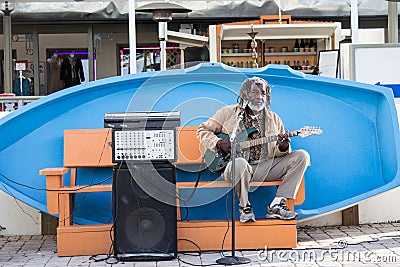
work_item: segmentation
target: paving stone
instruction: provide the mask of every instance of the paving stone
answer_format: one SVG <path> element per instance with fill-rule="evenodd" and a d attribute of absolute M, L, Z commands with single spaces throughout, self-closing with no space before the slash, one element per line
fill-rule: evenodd
<path fill-rule="evenodd" d="M 375 228 L 364 228 L 360 230 L 362 231 L 361 232 L 365 233 L 366 234 L 375 234 L 380 233 L 382 232 Z"/>
<path fill-rule="evenodd" d="M 400 232 L 398 227 L 387 227 L 383 228 L 378 229 L 383 233 L 389 234 L 387 233 L 389 233 L 393 235 L 399 235 L 400 233 Z"/>
<path fill-rule="evenodd" d="M 272 267 L 270 266 L 276 267 L 274 266 L 279 267 L 293 267 L 297 266 L 293 263 L 289 262 L 274 262 L 270 263 L 262 263 L 258 266 L 265 267 L 267 266 Z"/>
<path fill-rule="evenodd" d="M 133 262 L 121 262 L 115 263 L 111 265 L 105 262 L 95 262 L 90 264 L 90 267 L 106 266 L 111 267 L 109 266 L 116 267 L 116 266 L 123 267 L 139 267 L 142 265 L 136 265 L 139 263 Z M 100 265 L 97 264 L 101 263 L 100 264 Z M 148 264 L 147 266 L 149 266 Z M 150 266 L 152 266 L 151 264 Z M 176 266 L 178 266 L 177 264 Z"/>
<path fill-rule="evenodd" d="M 206 260 L 211 262 L 212 261 L 216 262 L 214 261 L 222 256 L 220 255 L 222 254 L 215 252 L 205 252 L 198 256 L 200 257 L 202 261 L 205 261 Z"/>
<path fill-rule="evenodd" d="M 160 266 L 160 265 L 164 267 L 168 267 L 179 266 L 179 260 L 177 259 L 172 259 L 174 260 L 170 260 L 159 262 L 161 261 L 155 262 L 156 264 L 156 266 Z M 135 261 L 135 266 L 140 266 L 140 263 L 136 262 Z"/>
<path fill-rule="evenodd" d="M 368 267 L 374 267 L 379 266 L 375 264 L 371 264 L 356 262 L 354 263 L 342 263 L 342 266 L 345 267 L 357 267 L 355 266 L 359 267 L 357 266 Z M 392 267 L 394 267 L 393 265 Z"/>
<path fill-rule="evenodd" d="M 260 250 L 258 251 L 242 251 L 243 258 L 244 257 L 245 257 L 251 260 L 251 262 L 255 264 L 256 263 L 266 263 L 267 261 L 266 257 L 264 257 L 265 253 L 265 252 Z"/>
<path fill-rule="evenodd" d="M 386 248 L 383 244 L 373 243 L 362 243 L 364 244 L 360 244 L 364 247 L 369 250 L 377 250 L 386 249 Z"/>
<path fill-rule="evenodd" d="M 182 254 L 178 256 L 179 260 L 179 266 L 189 266 L 190 264 L 194 264 L 196 265 L 201 264 L 201 260 L 200 256 L 199 256 Z"/>
<path fill-rule="evenodd" d="M 0 253 L 0 264 L 3 264 L 10 261 L 12 257 L 11 254 L 7 253 Z"/>
<path fill-rule="evenodd" d="M 331 239 L 328 235 L 321 233 L 323 234 L 312 234 L 311 237 L 313 240 L 318 240 L 320 242 L 325 240 L 329 240 Z"/>
<path fill-rule="evenodd" d="M 34 237 L 33 235 L 31 239 L 34 240 L 42 240 L 43 238 L 47 238 L 45 236 L 41 235 L 34 235 Z"/>

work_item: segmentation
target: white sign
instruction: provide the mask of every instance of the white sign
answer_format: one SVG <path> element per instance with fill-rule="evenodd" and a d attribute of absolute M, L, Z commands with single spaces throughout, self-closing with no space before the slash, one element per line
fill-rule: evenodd
<path fill-rule="evenodd" d="M 356 44 L 351 45 L 350 50 L 351 61 L 352 65 L 350 79 L 357 81 L 371 84 L 375 84 L 379 82 L 383 84 L 399 84 L 400 80 L 399 76 L 400 70 L 399 60 L 400 56 L 400 44 L 387 43 L 385 44 Z"/>
<path fill-rule="evenodd" d="M 26 69 L 26 64 L 23 62 L 16 62 L 15 65 L 16 63 L 15 68 L 15 70 L 20 71 L 25 71 Z"/>
<path fill-rule="evenodd" d="M 323 76 L 335 78 L 337 77 L 337 73 L 339 54 L 339 50 L 325 50 L 319 52 L 319 58 L 318 62 L 320 75 Z"/>

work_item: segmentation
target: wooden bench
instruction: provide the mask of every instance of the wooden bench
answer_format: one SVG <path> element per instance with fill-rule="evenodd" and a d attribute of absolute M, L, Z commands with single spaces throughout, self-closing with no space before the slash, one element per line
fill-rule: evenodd
<path fill-rule="evenodd" d="M 77 168 L 93 167 L 98 168 L 111 168 L 113 164 L 111 159 L 112 151 L 109 145 L 111 141 L 111 129 L 90 129 L 86 130 L 64 130 L 64 166 L 59 168 L 49 168 L 40 170 L 39 173 L 46 176 L 47 202 L 48 212 L 59 216 L 59 225 L 57 229 L 57 247 L 59 256 L 66 256 L 108 254 L 111 246 L 112 224 L 82 225 L 75 224 L 71 221 L 75 194 L 80 193 L 107 192 L 112 191 L 112 184 L 98 185 L 76 185 Z M 257 222 L 244 224 L 236 221 L 236 249 L 262 249 L 266 246 L 270 248 L 294 248 L 297 244 L 296 220 L 283 221 L 277 220 L 257 219 Z M 178 251 L 195 251 L 199 249 L 192 244 L 195 243 L 202 251 L 213 250 L 219 250 L 227 228 L 227 220 L 207 220 L 181 221 L 180 209 L 178 204 Z M 192 126 L 178 127 L 178 158 L 176 163 L 177 167 L 183 166 L 188 167 L 193 166 L 197 168 L 202 162 L 202 155 L 204 151 L 195 136 L 197 127 Z M 203 181 L 198 184 L 197 188 L 231 187 L 230 183 L 222 181 Z M 301 204 L 304 200 L 304 183 L 302 182 L 295 200 L 288 200 L 288 208 L 293 209 L 295 204 Z M 195 182 L 177 182 L 177 190 L 195 187 Z M 278 186 L 280 181 L 272 182 L 252 182 L 250 186 Z M 228 232 L 224 245 L 224 249 L 231 249 L 230 233 Z M 63 181 L 68 172 L 70 174 L 69 185 Z"/>

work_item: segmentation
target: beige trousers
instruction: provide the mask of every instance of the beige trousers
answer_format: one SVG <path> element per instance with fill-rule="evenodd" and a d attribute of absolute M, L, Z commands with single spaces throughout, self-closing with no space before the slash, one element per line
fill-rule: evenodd
<path fill-rule="evenodd" d="M 307 151 L 303 150 L 296 150 L 282 157 L 277 157 L 270 160 L 263 161 L 257 164 L 249 164 L 245 159 L 240 157 L 235 159 L 235 191 L 239 199 L 239 204 L 242 208 L 249 204 L 250 204 L 248 195 L 249 193 L 251 181 L 274 181 L 282 178 L 282 184 L 277 188 L 276 197 L 283 197 L 287 199 L 294 199 L 300 185 L 303 176 L 310 161 L 310 157 Z M 231 181 L 231 162 L 229 162 L 222 176 L 226 181 Z"/>

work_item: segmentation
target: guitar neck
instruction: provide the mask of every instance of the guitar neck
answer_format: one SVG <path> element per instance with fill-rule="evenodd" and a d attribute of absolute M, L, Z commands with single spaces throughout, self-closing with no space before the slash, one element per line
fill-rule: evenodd
<path fill-rule="evenodd" d="M 277 135 L 273 135 L 273 136 L 259 138 L 247 141 L 244 141 L 239 143 L 240 149 L 246 149 L 251 147 L 268 143 L 273 142 L 277 140 Z M 289 137 L 298 136 L 298 131 L 292 131 L 294 132 L 289 132 Z"/>

